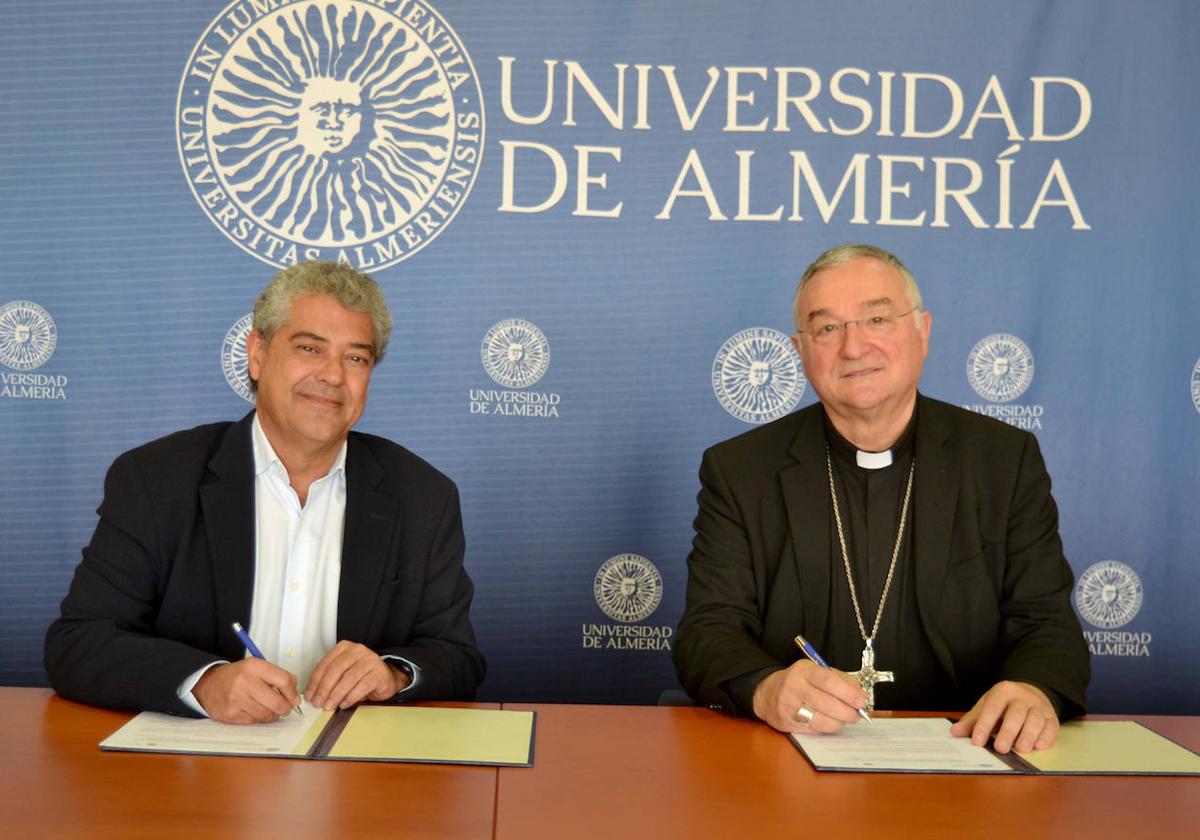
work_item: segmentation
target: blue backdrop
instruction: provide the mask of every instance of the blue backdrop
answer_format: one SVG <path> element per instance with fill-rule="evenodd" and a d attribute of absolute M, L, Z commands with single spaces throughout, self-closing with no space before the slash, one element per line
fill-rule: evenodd
<path fill-rule="evenodd" d="M 1048 460 L 1095 670 L 1091 696 L 1094 711 L 1200 713 L 1196 491 L 1200 456 L 1200 348 L 1195 253 L 1200 15 L 1192 2 L 673 3 L 245 1 L 6 4 L 0 12 L 0 97 L 8 115 L 0 135 L 0 248 L 0 629 L 0 684 L 44 684 L 40 642 L 93 527 L 104 471 L 119 452 L 171 430 L 244 414 L 244 315 L 276 267 L 311 256 L 346 259 L 377 277 L 398 320 L 360 428 L 401 441 L 454 477 L 462 490 L 476 629 L 490 664 L 484 699 L 649 702 L 676 685 L 667 650 L 681 608 L 702 449 L 815 399 L 786 340 L 791 295 L 802 267 L 832 243 L 866 240 L 897 252 L 919 278 L 935 327 L 923 391 L 1034 430 Z"/>

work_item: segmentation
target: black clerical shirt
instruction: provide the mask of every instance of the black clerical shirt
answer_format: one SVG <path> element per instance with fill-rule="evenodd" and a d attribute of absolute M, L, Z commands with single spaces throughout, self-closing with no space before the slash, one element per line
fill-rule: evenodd
<path fill-rule="evenodd" d="M 916 414 L 891 448 L 892 464 L 874 469 L 858 465 L 857 448 L 838 433 L 827 417 L 825 423 L 843 531 L 866 634 L 870 634 L 882 596 L 897 539 L 906 488 L 913 463 Z M 875 707 L 881 709 L 919 709 L 944 707 L 945 699 L 952 690 L 921 625 L 917 610 L 912 539 L 915 503 L 910 496 L 899 553 L 874 642 L 876 670 L 894 672 L 896 682 L 875 685 Z M 823 633 L 812 633 L 825 638 L 823 654 L 831 666 L 850 673 L 860 669 L 864 644 L 855 615 L 832 509 L 830 517 L 830 604 L 828 624 Z"/>
<path fill-rule="evenodd" d="M 846 546 L 867 634 L 872 629 L 892 557 L 909 473 L 913 463 L 917 417 L 916 413 L 891 449 L 892 464 L 875 470 L 857 465 L 857 448 L 839 434 L 826 415 L 825 426 Z M 875 708 L 913 710 L 946 708 L 946 698 L 955 696 L 955 688 L 939 664 L 922 626 L 917 611 L 912 546 L 913 522 L 916 516 L 914 501 L 911 497 L 897 563 L 874 643 L 876 670 L 894 672 L 895 682 L 875 685 Z M 855 616 L 831 505 L 829 524 L 831 599 L 827 626 L 800 630 L 811 640 L 822 639 L 819 649 L 830 666 L 846 672 L 859 671 L 864 644 Z M 772 669 L 753 672 L 729 681 L 727 688 L 743 708 L 749 707 L 756 686 Z"/>

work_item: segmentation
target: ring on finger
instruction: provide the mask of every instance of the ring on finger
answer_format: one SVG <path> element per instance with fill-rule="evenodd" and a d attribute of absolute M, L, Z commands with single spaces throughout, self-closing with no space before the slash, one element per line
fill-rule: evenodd
<path fill-rule="evenodd" d="M 811 725 L 815 712 L 806 705 L 801 705 L 796 712 L 796 718 L 805 726 Z"/>

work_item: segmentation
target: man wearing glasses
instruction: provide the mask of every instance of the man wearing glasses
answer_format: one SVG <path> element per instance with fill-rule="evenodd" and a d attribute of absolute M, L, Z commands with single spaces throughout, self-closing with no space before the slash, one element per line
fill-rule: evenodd
<path fill-rule="evenodd" d="M 679 678 L 693 698 L 716 709 L 756 717 L 782 731 L 836 732 L 866 708 L 969 710 L 952 731 L 982 745 L 994 731 L 997 751 L 1042 749 L 1054 744 L 1060 720 L 1083 713 L 1090 668 L 1088 651 L 1069 600 L 1074 578 L 1062 550 L 1050 481 L 1033 435 L 917 393 L 917 386 L 928 350 L 931 322 L 914 278 L 894 255 L 869 245 L 842 245 L 825 252 L 804 273 L 794 302 L 795 346 L 820 403 L 713 447 L 704 454 L 686 603 L 673 652 Z M 828 671 L 803 656 L 794 639 L 800 634 L 825 657 Z"/>

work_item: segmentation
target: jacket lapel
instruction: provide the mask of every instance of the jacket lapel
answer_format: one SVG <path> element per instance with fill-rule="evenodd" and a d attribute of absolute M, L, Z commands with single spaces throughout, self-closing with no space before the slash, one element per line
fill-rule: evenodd
<path fill-rule="evenodd" d="M 393 530 L 397 516 L 396 501 L 386 486 L 387 475 L 364 443 L 353 432 L 349 437 L 346 464 L 346 485 L 347 489 L 337 622 L 339 640 L 351 639 L 366 644 L 377 593 L 384 580 L 389 547 L 394 541 Z"/>
<path fill-rule="evenodd" d="M 819 648 L 825 646 L 830 596 L 830 549 L 829 525 L 831 513 L 825 455 L 826 449 L 822 409 L 815 407 L 802 413 L 802 421 L 789 451 L 797 462 L 779 473 L 788 519 L 793 554 L 800 583 L 802 615 L 797 627 Z"/>
<path fill-rule="evenodd" d="M 200 488 L 199 494 L 206 536 L 210 547 L 216 605 L 217 635 L 221 652 L 235 661 L 242 657 L 242 648 L 230 628 L 233 621 L 249 624 L 255 569 L 255 524 L 254 467 L 251 440 L 252 413 L 230 427 L 208 464 L 209 472 Z"/>
<path fill-rule="evenodd" d="M 957 677 L 947 644 L 938 628 L 938 618 L 950 559 L 950 551 L 960 478 L 957 453 L 957 442 L 938 405 L 920 396 L 915 450 L 917 462 L 914 483 L 914 564 L 918 613 L 926 634 L 941 664 L 953 680 Z"/>

